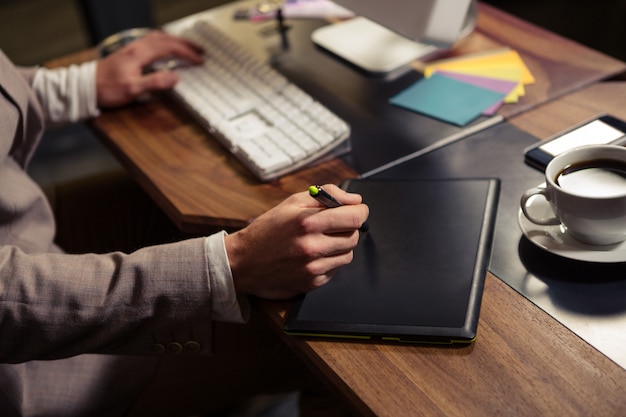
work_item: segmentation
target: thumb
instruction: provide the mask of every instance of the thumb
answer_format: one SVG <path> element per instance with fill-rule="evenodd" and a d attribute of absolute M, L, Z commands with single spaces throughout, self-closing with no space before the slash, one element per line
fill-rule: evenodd
<path fill-rule="evenodd" d="M 147 74 L 142 77 L 141 87 L 142 93 L 158 90 L 164 90 L 172 88 L 178 81 L 179 79 L 178 75 L 171 71 L 158 71 L 151 73 Z"/>
<path fill-rule="evenodd" d="M 362 199 L 361 195 L 347 192 L 339 187 L 333 184 L 327 184 L 322 187 L 343 204 L 353 205 L 354 204 L 358 204 L 362 203 Z"/>

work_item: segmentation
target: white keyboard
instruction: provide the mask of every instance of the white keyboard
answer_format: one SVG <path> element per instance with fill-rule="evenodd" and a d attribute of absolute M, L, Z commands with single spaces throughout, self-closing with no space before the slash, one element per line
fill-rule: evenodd
<path fill-rule="evenodd" d="M 180 81 L 173 90 L 174 97 L 184 105 L 196 119 L 230 150 L 260 180 L 269 181 L 307 165 L 338 149 L 347 148 L 350 126 L 270 66 L 254 56 L 229 36 L 205 21 L 199 21 L 180 35 L 200 44 L 207 51 L 204 65 L 179 68 Z"/>

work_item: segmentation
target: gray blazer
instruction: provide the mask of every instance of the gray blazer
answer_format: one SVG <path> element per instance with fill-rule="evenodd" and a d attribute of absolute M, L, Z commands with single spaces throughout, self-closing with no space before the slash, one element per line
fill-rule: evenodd
<path fill-rule="evenodd" d="M 131 254 L 115 253 L 104 255 L 65 255 L 53 243 L 55 228 L 51 210 L 40 188 L 27 176 L 25 169 L 44 129 L 42 110 L 30 86 L 34 70 L 16 69 L 0 50 L 0 415 L 4 417 L 16 415 L 75 416 L 118 415 L 148 380 L 158 357 L 162 355 L 209 353 L 211 334 L 211 313 L 209 281 L 204 238 L 143 249 Z"/>

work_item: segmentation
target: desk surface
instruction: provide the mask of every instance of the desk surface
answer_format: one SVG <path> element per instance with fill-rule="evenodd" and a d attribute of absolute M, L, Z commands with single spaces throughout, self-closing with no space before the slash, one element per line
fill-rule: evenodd
<path fill-rule="evenodd" d="M 276 182 L 265 184 L 258 183 L 248 172 L 189 117 L 164 97 L 155 97 L 152 101 L 118 110 L 105 112 L 91 124 L 127 168 L 181 229 L 201 233 L 216 227 L 241 227 L 292 193 L 305 190 L 311 182 L 321 183 L 328 182 L 337 183 L 358 173 L 339 159 L 282 178 Z M 626 64 L 546 31 L 486 5 L 481 4 L 477 29 L 448 54 L 455 55 L 507 46 L 517 49 L 537 79 L 535 84 L 527 88 L 527 93 L 518 104 L 504 106 L 500 111 L 500 116 L 509 117 L 592 83 L 626 71 Z M 230 9 L 219 9 L 222 16 L 225 10 L 230 14 Z"/>

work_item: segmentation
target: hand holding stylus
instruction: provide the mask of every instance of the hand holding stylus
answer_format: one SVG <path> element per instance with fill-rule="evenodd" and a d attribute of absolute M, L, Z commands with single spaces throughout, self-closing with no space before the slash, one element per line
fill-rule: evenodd
<path fill-rule="evenodd" d="M 338 268 L 351 262 L 353 258 L 353 250 L 359 240 L 359 228 L 366 222 L 369 212 L 360 195 L 348 193 L 333 184 L 323 185 L 326 192 L 331 193 L 339 206 L 331 210 L 326 209 L 306 191 L 294 194 L 272 209 L 260 216 L 244 229 L 225 236 L 225 244 L 236 290 L 243 294 L 249 294 L 272 299 L 284 299 L 319 288 L 330 280 Z"/>

